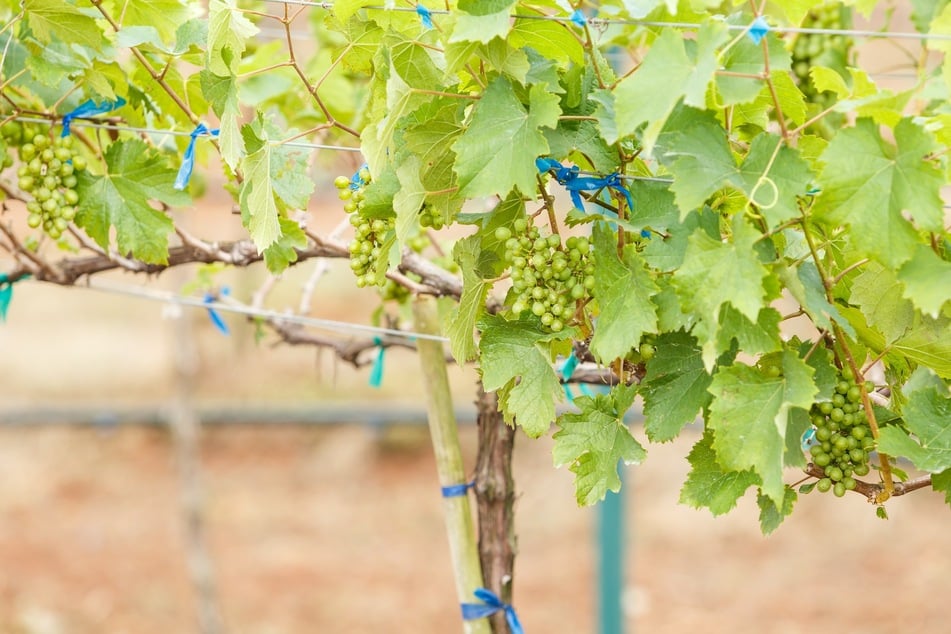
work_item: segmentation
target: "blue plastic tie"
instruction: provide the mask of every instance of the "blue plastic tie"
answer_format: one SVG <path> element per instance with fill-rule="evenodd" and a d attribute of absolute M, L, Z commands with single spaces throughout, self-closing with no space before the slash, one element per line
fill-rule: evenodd
<path fill-rule="evenodd" d="M 364 179 L 362 178 L 361 173 L 364 169 L 368 169 L 368 164 L 364 163 L 351 177 L 349 186 L 352 191 L 356 191 L 362 188 L 366 184 Z"/>
<path fill-rule="evenodd" d="M 13 286 L 16 282 L 31 277 L 27 275 L 22 276 L 11 282 L 7 274 L 3 273 L 0 276 L 0 322 L 5 322 L 8 309 L 12 300 Z"/>
<path fill-rule="evenodd" d="M 574 403 L 574 396 L 568 383 L 580 361 L 573 350 L 562 365 L 561 372 L 563 379 L 563 386 L 568 403 Z"/>
<path fill-rule="evenodd" d="M 384 363 L 385 348 L 383 345 L 383 341 L 378 337 L 374 337 L 373 342 L 379 348 L 371 370 L 369 380 L 369 386 L 376 388 L 380 388 L 382 383 Z"/>
<path fill-rule="evenodd" d="M 461 497 L 467 494 L 468 490 L 475 486 L 475 480 L 466 483 L 441 487 L 442 498 Z"/>
<path fill-rule="evenodd" d="M 203 303 L 209 306 L 207 309 L 210 320 L 217 330 L 226 336 L 231 333 L 227 324 L 216 310 L 210 306 L 216 298 L 211 292 L 205 294 Z M 229 291 L 228 287 L 223 287 L 220 292 L 220 295 L 228 295 Z"/>
<path fill-rule="evenodd" d="M 416 4 L 416 11 L 420 18 L 422 24 L 425 28 L 430 29 L 434 29 L 431 13 L 428 8 L 421 4 Z"/>
<path fill-rule="evenodd" d="M 481 600 L 482 604 L 465 603 L 461 604 L 462 617 L 465 621 L 469 621 L 487 617 L 504 610 L 511 634 L 524 634 L 524 629 L 519 621 L 514 609 L 510 604 L 505 603 L 493 592 L 485 588 L 477 588 L 474 592 L 475 597 Z"/>
<path fill-rule="evenodd" d="M 633 200 L 629 191 L 622 181 L 620 174 L 616 172 L 602 177 L 581 176 L 578 166 L 566 167 L 554 159 L 540 157 L 535 160 L 536 167 L 540 173 L 551 172 L 559 184 L 563 185 L 570 194 L 573 205 L 582 211 L 586 210 L 580 191 L 593 191 L 606 188 L 615 190 L 623 194 L 627 202 L 629 210 L 634 210 Z"/>
<path fill-rule="evenodd" d="M 580 382 L 578 386 L 583 395 L 593 399 L 594 393 L 587 384 Z"/>
<path fill-rule="evenodd" d="M 759 44 L 763 38 L 767 35 L 770 30 L 770 28 L 764 17 L 761 15 L 756 18 L 751 25 L 747 33 L 750 38 L 755 44 Z"/>
<path fill-rule="evenodd" d="M 219 129 L 210 130 L 204 123 L 200 123 L 190 135 L 189 141 L 183 156 L 183 160 L 177 175 L 174 185 L 174 189 L 181 191 L 187 188 L 193 171 L 195 160 L 195 149 L 196 139 L 200 136 L 206 136 L 217 137 L 219 134 Z"/>
<path fill-rule="evenodd" d="M 85 102 L 72 111 L 63 116 L 62 121 L 63 131 L 62 129 L 61 137 L 69 136 L 71 132 L 71 124 L 74 119 L 88 117 L 99 114 L 103 114 L 119 108 L 126 104 L 126 100 L 120 97 L 114 101 L 105 101 L 98 104 L 90 99 Z"/>
<path fill-rule="evenodd" d="M 803 451 L 805 452 L 809 451 L 810 447 L 818 443 L 816 436 L 816 430 L 814 427 L 805 431 L 802 436 L 801 441 L 801 446 Z"/>
<path fill-rule="evenodd" d="M 581 9 L 576 9 L 571 15 L 569 19 L 573 23 L 583 28 L 587 23 L 587 18 Z"/>

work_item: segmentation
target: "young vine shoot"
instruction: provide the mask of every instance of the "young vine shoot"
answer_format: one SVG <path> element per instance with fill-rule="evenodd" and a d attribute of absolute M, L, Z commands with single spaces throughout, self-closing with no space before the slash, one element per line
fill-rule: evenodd
<path fill-rule="evenodd" d="M 244 265 L 260 260 L 275 274 L 309 257 L 348 257 L 356 285 L 396 303 L 426 292 L 445 297 L 446 330 L 456 362 L 476 364 L 485 390 L 497 392 L 504 418 L 533 438 L 554 432 L 554 463 L 574 472 L 577 502 L 591 505 L 619 487 L 618 464 L 648 460 L 649 444 L 669 442 L 697 419 L 704 430 L 687 457 L 691 467 L 680 501 L 722 515 L 753 488 L 764 532 L 773 531 L 810 490 L 863 494 L 882 515 L 889 499 L 916 490 L 935 490 L 951 504 L 951 221 L 941 193 L 949 182 L 951 131 L 951 4 L 820 0 L 704 1 L 425 0 L 421 3 L 342 0 L 321 4 L 276 1 L 0 0 L 0 136 L 3 272 L 9 285 L 25 277 L 63 285 L 112 267 L 143 273 L 200 261 Z M 219 171 L 236 202 L 253 257 L 223 255 L 215 236 L 193 236 L 187 211 L 202 172 Z M 305 226 L 313 194 L 335 191 L 352 229 L 340 243 Z M 563 363 L 576 358 L 602 385 L 556 410 L 565 399 Z M 624 416 L 633 407 L 644 408 L 644 429 L 630 429 Z M 874 46 L 886 45 L 888 59 L 877 63 Z"/>

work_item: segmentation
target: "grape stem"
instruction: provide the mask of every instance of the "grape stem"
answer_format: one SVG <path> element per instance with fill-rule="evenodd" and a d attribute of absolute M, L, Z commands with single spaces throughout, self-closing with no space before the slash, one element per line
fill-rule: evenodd
<path fill-rule="evenodd" d="M 932 475 L 927 475 L 904 482 L 892 483 L 892 489 L 887 496 L 885 484 L 869 483 L 855 478 L 856 486 L 854 492 L 864 495 L 870 503 L 880 504 L 890 497 L 905 495 L 916 490 L 932 486 Z M 809 462 L 804 471 L 807 475 L 819 479 L 826 477 L 823 468 Z"/>

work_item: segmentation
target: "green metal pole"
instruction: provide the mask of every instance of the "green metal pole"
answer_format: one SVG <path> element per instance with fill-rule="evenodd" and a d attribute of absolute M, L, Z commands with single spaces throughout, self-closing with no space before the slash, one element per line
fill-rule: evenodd
<path fill-rule="evenodd" d="M 598 591 L 598 617 L 600 634 L 623 634 L 624 630 L 622 599 L 624 584 L 624 508 L 623 465 L 618 465 L 622 481 L 621 493 L 608 492 L 604 501 L 597 506 Z"/>

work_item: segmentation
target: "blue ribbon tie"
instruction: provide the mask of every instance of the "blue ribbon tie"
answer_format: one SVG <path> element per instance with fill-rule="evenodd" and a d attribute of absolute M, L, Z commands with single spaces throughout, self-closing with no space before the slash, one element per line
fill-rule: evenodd
<path fill-rule="evenodd" d="M 770 27 L 763 16 L 758 16 L 751 25 L 747 33 L 750 38 L 755 44 L 759 44 L 763 38 L 767 35 L 770 30 Z"/>
<path fill-rule="evenodd" d="M 573 23 L 583 28 L 587 23 L 587 19 L 585 15 L 581 9 L 576 9 L 571 15 L 569 19 Z"/>
<path fill-rule="evenodd" d="M 215 328 L 224 335 L 226 336 L 231 333 L 227 324 L 216 310 L 210 306 L 215 300 L 215 296 L 211 293 L 206 293 L 203 300 L 204 304 L 208 305 L 207 311 L 210 319 Z M 221 295 L 228 295 L 229 291 L 228 287 L 223 287 L 220 292 Z"/>
<path fill-rule="evenodd" d="M 126 100 L 120 97 L 114 101 L 105 101 L 98 104 L 90 99 L 85 102 L 72 111 L 63 116 L 62 121 L 63 129 L 61 135 L 63 137 L 69 136 L 71 132 L 71 124 L 74 119 L 88 117 L 99 114 L 103 114 L 119 108 L 126 104 Z"/>
<path fill-rule="evenodd" d="M 430 29 L 434 28 L 432 20 L 431 13 L 428 8 L 421 4 L 416 4 L 416 11 L 420 18 L 422 24 L 426 29 Z"/>
<path fill-rule="evenodd" d="M 371 370 L 369 380 L 369 385 L 372 387 L 377 388 L 381 387 L 383 375 L 385 348 L 382 341 L 379 337 L 374 337 L 373 342 L 379 348 Z"/>
<path fill-rule="evenodd" d="M 485 588 L 477 588 L 474 592 L 475 597 L 484 602 L 479 604 L 469 603 L 461 603 L 462 616 L 465 621 L 469 621 L 487 617 L 504 610 L 511 634 L 524 634 L 524 630 L 513 607 L 509 604 L 505 603 L 493 592 Z"/>
<path fill-rule="evenodd" d="M 190 135 L 190 139 L 183 156 L 183 160 L 177 175 L 174 185 L 174 189 L 181 191 L 187 187 L 194 168 L 195 158 L 195 149 L 196 139 L 200 136 L 208 136 L 217 137 L 220 131 L 217 129 L 210 130 L 204 123 L 200 123 Z"/>
<path fill-rule="evenodd" d="M 364 163 L 351 177 L 349 186 L 352 191 L 356 191 L 362 188 L 366 184 L 364 180 L 361 175 L 361 173 L 364 169 L 368 169 L 368 164 Z"/>
<path fill-rule="evenodd" d="M 616 172 L 602 177 L 580 176 L 580 170 L 577 166 L 567 167 L 554 159 L 540 157 L 535 160 L 536 167 L 540 173 L 551 172 L 559 184 L 565 187 L 570 194 L 573 205 L 581 211 L 585 210 L 583 199 L 580 194 L 581 191 L 594 191 L 606 188 L 615 190 L 623 194 L 627 202 L 629 210 L 633 211 L 634 207 L 632 196 L 622 181 L 620 174 Z"/>
<path fill-rule="evenodd" d="M 801 439 L 801 446 L 803 451 L 808 452 L 811 446 L 818 443 L 816 436 L 816 429 L 813 427 L 804 432 Z"/>
<path fill-rule="evenodd" d="M 441 494 L 443 498 L 461 497 L 467 494 L 468 490 L 475 486 L 475 480 L 461 484 L 445 486 L 441 487 Z"/>

